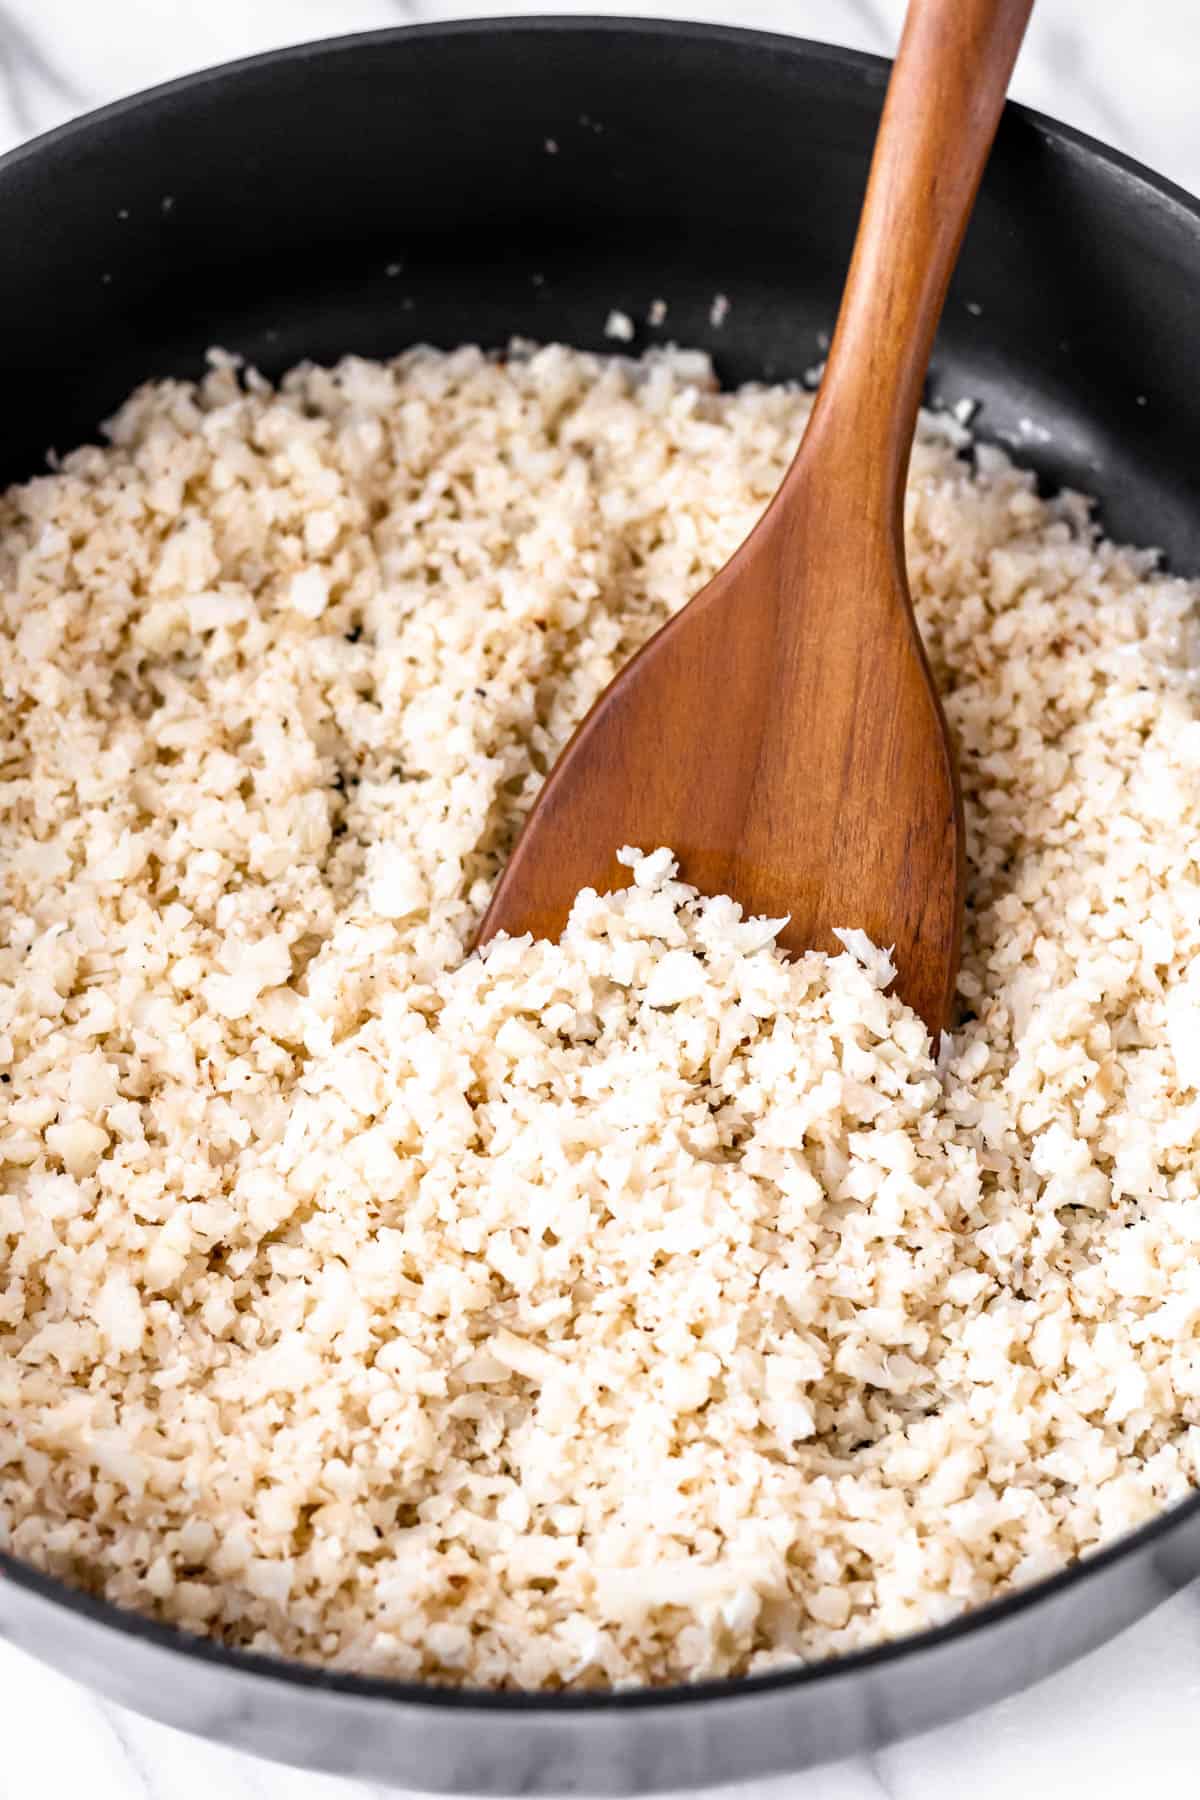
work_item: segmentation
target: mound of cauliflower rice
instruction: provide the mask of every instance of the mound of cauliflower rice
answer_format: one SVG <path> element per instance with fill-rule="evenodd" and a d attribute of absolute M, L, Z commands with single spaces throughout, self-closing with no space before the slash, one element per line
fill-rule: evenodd
<path fill-rule="evenodd" d="M 702 355 L 662 350 L 637 361 L 519 345 L 503 360 L 470 349 L 295 370 L 278 388 L 220 356 L 203 383 L 145 386 L 93 446 L 0 501 L 0 1159 L 0 1545 L 111 1600 L 239 1645 L 350 1670 L 474 1685 L 584 1688 L 742 1673 L 839 1653 L 940 1621 L 1045 1574 L 1148 1519 L 1195 1484 L 1200 1466 L 1200 647 L 1195 589 L 1099 537 L 1080 498 L 1038 499 L 1031 477 L 947 419 L 924 418 L 911 472 L 906 531 L 919 620 L 962 756 L 971 872 L 959 1028 L 937 1045 L 889 991 L 891 963 L 846 920 L 843 955 L 782 958 L 771 922 L 683 885 L 668 847 L 627 848 L 628 889 L 580 896 L 561 945 L 501 939 L 481 958 L 465 949 L 539 782 L 580 716 L 625 660 L 731 553 L 775 489 L 812 403 L 791 387 L 720 392 Z"/>

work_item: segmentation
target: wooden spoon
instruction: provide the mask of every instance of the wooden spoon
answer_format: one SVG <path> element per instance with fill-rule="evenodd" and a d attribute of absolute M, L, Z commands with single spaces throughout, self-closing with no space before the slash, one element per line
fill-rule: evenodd
<path fill-rule="evenodd" d="M 958 965 L 965 878 L 962 810 L 955 759 L 914 620 L 905 569 L 903 499 L 913 434 L 937 322 L 1033 0 L 911 0 L 879 127 L 860 225 L 824 378 L 800 449 L 766 514 L 723 570 L 630 661 L 587 715 L 545 783 L 487 910 L 478 942 L 501 932 L 556 938 L 581 887 L 608 891 L 629 879 L 614 853 L 623 845 L 673 848 L 683 878 L 707 893 L 730 893 L 749 914 L 789 915 L 779 941 L 789 951 L 838 948 L 832 927 L 858 927 L 895 954 L 898 991 L 936 1035 L 949 1019 Z"/>

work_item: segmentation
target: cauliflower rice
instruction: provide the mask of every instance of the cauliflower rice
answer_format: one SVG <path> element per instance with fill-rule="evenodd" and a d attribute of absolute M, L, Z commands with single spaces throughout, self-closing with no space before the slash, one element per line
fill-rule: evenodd
<path fill-rule="evenodd" d="M 940 1621 L 1047 1573 L 1151 1517 L 1194 1485 L 1200 1465 L 1200 693 L 1197 590 L 1097 536 L 1078 497 L 1039 500 L 1031 478 L 948 420 L 923 420 L 907 500 L 910 570 L 923 632 L 962 752 L 971 875 L 959 1030 L 937 1047 L 889 991 L 890 963 L 846 921 L 845 954 L 783 960 L 768 922 L 680 884 L 668 849 L 629 850 L 630 888 L 580 896 L 561 946 L 501 939 L 482 960 L 463 951 L 539 782 L 581 714 L 632 651 L 724 561 L 775 489 L 811 403 L 781 386 L 718 394 L 705 358 L 672 350 L 633 361 L 519 346 L 504 363 L 470 349 L 297 370 L 276 389 L 218 357 L 205 383 L 146 386 L 93 447 L 0 501 L 3 721 L 0 841 L 0 1545 L 113 1601 L 244 1646 L 374 1674 L 526 1688 L 686 1680 L 829 1656 Z"/>

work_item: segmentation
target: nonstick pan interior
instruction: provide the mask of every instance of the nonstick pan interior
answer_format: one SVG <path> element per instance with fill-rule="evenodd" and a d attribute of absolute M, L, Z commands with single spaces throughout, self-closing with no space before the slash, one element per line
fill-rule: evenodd
<path fill-rule="evenodd" d="M 0 307 L 6 402 L 0 479 L 33 473 L 48 450 L 83 441 L 135 383 L 151 375 L 196 372 L 215 343 L 277 373 L 302 357 L 393 353 L 408 342 L 504 344 L 515 334 L 601 348 L 610 307 L 642 321 L 653 298 L 669 301 L 666 328 L 638 334 L 710 347 L 723 380 L 800 377 L 818 361 L 844 274 L 888 66 L 878 58 L 749 33 L 643 23 L 526 20 L 412 29 L 275 54 L 175 84 L 13 153 L 0 181 L 8 253 Z M 1200 568 L 1193 298 L 1200 267 L 1196 212 L 1185 196 L 1063 126 L 1010 106 L 948 300 L 930 386 L 934 398 L 980 400 L 980 430 L 1015 446 L 1048 480 L 1098 494 L 1112 535 L 1162 546 L 1179 568 Z M 711 323 L 716 293 L 732 302 L 722 325 Z"/>
<path fill-rule="evenodd" d="M 0 164 L 0 355 L 4 370 L 0 482 L 37 473 L 48 454 L 84 442 L 139 380 L 197 373 L 215 344 L 275 375 L 301 358 L 391 354 L 413 342 L 504 344 L 514 335 L 612 350 L 603 328 L 612 307 L 638 322 L 636 346 L 669 339 L 713 350 L 721 380 L 801 378 L 819 361 L 844 273 L 888 68 L 878 59 L 787 40 L 701 27 L 577 19 L 505 21 L 411 29 L 274 54 L 157 90 L 17 151 Z M 476 1696 L 340 1677 L 234 1654 L 115 1612 L 0 1557 L 0 1632 L 119 1698 L 172 1722 L 283 1759 L 428 1789 L 464 1792 L 627 1792 L 714 1782 L 818 1762 L 919 1730 L 1020 1687 L 1104 1639 L 1200 1569 L 1200 1503 L 1192 1502 L 1086 1565 L 948 1627 L 866 1655 L 755 1681 L 615 1696 Z M 1050 485 L 1094 493 L 1111 535 L 1161 547 L 1177 571 L 1200 572 L 1199 383 L 1200 210 L 1185 195 L 1062 126 L 1009 108 L 949 297 L 930 384 L 936 401 L 979 401 L 978 431 L 1013 448 Z M 655 298 L 669 303 L 662 329 L 643 323 Z"/>

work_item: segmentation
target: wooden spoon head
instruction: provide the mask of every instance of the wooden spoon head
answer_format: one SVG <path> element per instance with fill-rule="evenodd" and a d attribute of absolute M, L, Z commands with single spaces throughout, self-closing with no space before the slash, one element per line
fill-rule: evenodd
<path fill-rule="evenodd" d="M 911 613 L 896 521 L 839 520 L 830 514 L 828 485 L 798 482 L 783 506 L 778 501 L 729 565 L 628 664 L 589 713 L 548 778 L 493 897 L 479 942 L 501 931 L 557 938 L 580 888 L 608 891 L 629 881 L 615 854 L 625 844 L 649 851 L 666 844 L 679 856 L 681 877 L 707 893 L 730 893 L 750 915 L 790 916 L 779 940 L 787 951 L 840 950 L 832 928 L 862 928 L 882 948 L 894 947 L 898 991 L 936 1035 L 950 1016 L 959 953 L 964 881 L 962 812 L 954 756 Z"/>

